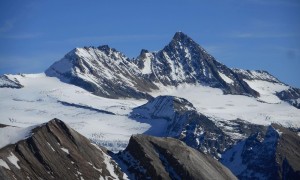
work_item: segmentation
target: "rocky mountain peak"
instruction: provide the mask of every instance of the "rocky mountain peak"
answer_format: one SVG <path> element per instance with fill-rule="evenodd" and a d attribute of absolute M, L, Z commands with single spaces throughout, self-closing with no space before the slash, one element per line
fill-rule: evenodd
<path fill-rule="evenodd" d="M 171 41 L 163 50 L 164 51 L 173 51 L 174 53 L 176 52 L 180 54 L 184 53 L 188 53 L 190 51 L 206 51 L 202 48 L 201 48 L 199 44 L 198 44 L 191 38 L 182 32 L 176 32 Z M 181 52 L 182 51 L 184 52 Z"/>
<path fill-rule="evenodd" d="M 184 33 L 180 31 L 178 32 L 176 32 L 173 37 L 172 40 L 178 42 L 192 42 L 193 41 L 189 36 Z"/>
<path fill-rule="evenodd" d="M 149 53 L 149 51 L 145 49 L 142 49 L 140 53 L 140 55 L 142 55 L 146 53 Z"/>
<path fill-rule="evenodd" d="M 107 53 L 107 55 L 112 53 L 113 52 L 118 52 L 116 49 L 112 48 L 107 45 L 101 45 L 103 46 L 99 46 L 98 49 L 99 50 L 105 52 L 106 55 Z"/>

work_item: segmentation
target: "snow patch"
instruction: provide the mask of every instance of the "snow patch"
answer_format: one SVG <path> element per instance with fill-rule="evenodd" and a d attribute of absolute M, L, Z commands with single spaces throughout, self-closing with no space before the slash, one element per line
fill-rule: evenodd
<path fill-rule="evenodd" d="M 51 151 L 55 151 L 55 150 L 51 145 L 49 142 L 47 142 L 48 146 L 53 150 Z"/>
<path fill-rule="evenodd" d="M 283 133 L 278 130 L 280 129 L 275 129 L 279 136 L 283 135 L 281 134 Z"/>
<path fill-rule="evenodd" d="M 1 166 L 9 170 L 10 170 L 10 169 L 7 163 L 1 159 L 0 160 L 0 166 Z"/>
<path fill-rule="evenodd" d="M 258 92 L 259 92 L 260 96 L 258 99 L 265 102 L 270 103 L 279 103 L 282 101 L 276 96 L 276 92 L 280 92 L 289 89 L 289 88 L 290 87 L 280 83 L 275 83 L 259 80 L 244 80 L 251 88 Z"/>
<path fill-rule="evenodd" d="M 65 153 L 69 154 L 69 150 L 65 148 L 61 148 L 61 151 L 62 149 Z"/>
<path fill-rule="evenodd" d="M 151 54 L 149 53 L 145 53 L 146 58 L 142 60 L 144 60 L 144 67 L 145 68 L 141 69 L 142 74 L 151 74 L 152 73 L 151 66 Z"/>
<path fill-rule="evenodd" d="M 25 128 L 14 127 L 10 126 L 5 126 L 7 127 L 0 128 L 0 149 L 10 144 L 12 144 L 17 143 L 17 142 L 27 138 L 30 136 L 31 136 L 31 130 L 35 128 L 37 126 L 33 126 Z"/>
<path fill-rule="evenodd" d="M 21 169 L 17 162 L 20 160 L 18 159 L 11 151 L 10 156 L 7 157 L 8 159 L 13 165 L 19 169 Z"/>
<path fill-rule="evenodd" d="M 229 84 L 233 84 L 235 82 L 233 80 L 224 74 L 220 72 L 218 72 L 220 76 L 225 82 Z"/>

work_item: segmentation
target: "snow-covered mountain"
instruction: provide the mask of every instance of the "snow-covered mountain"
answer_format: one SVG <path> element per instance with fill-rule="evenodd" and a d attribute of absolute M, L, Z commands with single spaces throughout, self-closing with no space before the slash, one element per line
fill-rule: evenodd
<path fill-rule="evenodd" d="M 111 98 L 127 97 L 144 98 L 149 98 L 150 96 L 146 93 L 152 89 L 157 89 L 157 86 L 147 79 L 143 78 L 139 69 L 124 55 L 120 52 L 107 46 L 101 46 L 97 48 L 93 47 L 77 48 L 66 54 L 64 58 L 56 62 L 45 71 L 46 75 L 52 77 L 57 77 L 64 82 L 70 83 L 81 87 L 99 96 Z"/>
<path fill-rule="evenodd" d="M 296 107 L 299 107 L 299 89 L 293 88 L 286 85 L 265 71 L 248 71 L 237 69 L 231 69 L 219 62 L 198 44 L 185 34 L 177 31 L 170 43 L 161 50 L 157 52 L 149 52 L 143 49 L 137 58 L 131 60 L 120 52 L 108 46 L 76 48 L 64 56 L 65 57 L 55 63 L 45 71 L 47 76 L 56 77 L 65 82 L 79 86 L 99 96 L 111 98 L 128 98 L 128 97 L 148 99 L 152 97 L 148 93 L 159 88 L 161 86 L 177 86 L 181 84 L 199 84 L 222 89 L 225 94 L 231 94 L 246 95 L 256 97 L 263 101 L 269 103 L 268 99 L 260 98 L 265 95 L 257 85 L 264 84 L 271 85 L 271 93 L 283 100 L 288 102 Z M 273 86 L 276 86 L 274 90 Z"/>
<path fill-rule="evenodd" d="M 254 71 L 229 68 L 217 61 L 200 46 L 184 33 L 178 32 L 174 36 L 170 43 L 161 50 L 156 52 L 149 52 L 143 49 L 137 58 L 130 59 L 120 52 L 107 46 L 76 48 L 48 68 L 45 73 L 35 74 L 4 75 L 0 77 L 0 123 L 12 126 L 24 127 L 25 130 L 15 131 L 21 135 L 27 135 L 29 126 L 40 124 L 50 119 L 57 118 L 61 119 L 74 129 L 96 144 L 115 152 L 125 149 L 132 134 L 144 134 L 163 137 L 167 136 L 181 140 L 189 146 L 216 159 L 223 159 L 223 163 L 242 179 L 253 178 L 257 176 L 249 171 L 259 162 L 259 158 L 248 164 L 240 161 L 238 155 L 240 149 L 255 148 L 241 146 L 242 142 L 250 141 L 259 134 L 266 140 L 265 134 L 272 123 L 276 123 L 295 132 L 300 132 L 300 113 L 299 109 L 300 95 L 300 89 L 290 87 L 265 71 Z M 249 154 L 260 157 L 266 157 L 267 161 L 273 162 L 272 156 L 257 153 L 265 148 L 259 148 Z M 237 173 L 231 168 L 236 163 L 250 170 Z M 271 133 L 270 138 L 278 139 L 276 133 Z M 228 159 L 230 152 L 234 152 L 230 156 L 235 156 L 235 160 Z M 272 146 L 271 151 L 277 151 L 276 146 Z M 17 140 L 14 135 L 11 140 Z M 298 170 L 293 169 L 297 175 Z M 18 141 L 7 141 L 15 143 Z"/>

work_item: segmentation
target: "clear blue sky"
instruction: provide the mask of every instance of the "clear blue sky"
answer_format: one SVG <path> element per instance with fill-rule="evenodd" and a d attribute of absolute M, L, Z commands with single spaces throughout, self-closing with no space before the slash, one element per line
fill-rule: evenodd
<path fill-rule="evenodd" d="M 58 60 L 75 47 L 107 45 L 115 48 L 131 58 L 137 56 L 142 48 L 153 51 L 162 49 L 171 39 L 176 31 L 182 31 L 191 37 L 221 62 L 227 66 L 248 69 L 263 69 L 268 71 L 284 82 L 300 88 L 300 0 L 208 0 L 204 1 L 198 0 L 163 0 L 142 1 L 134 0 L 124 1 L 109 0 L 65 1 L 61 0 L 55 1 L 25 0 L 0 0 L 0 74 L 9 73 L 33 73 L 42 72 L 54 62 Z"/>

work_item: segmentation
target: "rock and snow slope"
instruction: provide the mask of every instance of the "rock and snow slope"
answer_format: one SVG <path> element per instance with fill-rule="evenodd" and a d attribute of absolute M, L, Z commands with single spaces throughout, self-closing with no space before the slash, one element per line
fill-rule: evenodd
<path fill-rule="evenodd" d="M 146 179 L 150 177 L 154 179 L 210 179 L 214 178 L 221 179 L 237 179 L 229 170 L 216 160 L 187 146 L 181 141 L 171 138 L 160 138 L 143 135 L 136 135 L 132 137 L 125 151 L 116 155 L 107 151 L 105 148 L 92 144 L 84 137 L 58 119 L 54 119 L 29 130 L 25 129 L 26 132 L 31 131 L 29 136 L 24 136 L 11 144 L 1 147 L 0 152 L 0 179 L 83 179 L 87 180 L 98 179 L 127 179 L 128 177 L 124 172 L 128 174 L 131 179 Z M 120 164 L 122 168 L 113 160 L 112 155 Z M 0 128 L 0 134 L 5 129 Z M 12 131 L 7 134 L 12 134 L 16 131 Z"/>
<path fill-rule="evenodd" d="M 246 95 L 256 97 L 260 100 L 269 103 L 277 103 L 283 100 L 288 102 L 298 108 L 298 102 L 299 94 L 285 91 L 292 88 L 282 83 L 276 78 L 264 71 L 248 71 L 237 69 L 231 69 L 217 61 L 198 44 L 182 32 L 177 32 L 174 36 L 170 43 L 161 50 L 157 52 L 149 52 L 143 49 L 137 58 L 131 60 L 120 52 L 107 46 L 77 48 L 68 53 L 61 60 L 56 62 L 44 72 L 49 76 L 59 78 L 61 81 L 73 84 L 83 88 L 99 96 L 113 98 L 125 98 L 150 99 L 151 97 L 148 93 L 159 88 L 159 86 L 170 86 L 177 87 L 183 84 L 197 85 L 199 84 L 211 87 L 219 88 L 226 94 L 231 94 Z M 278 95 L 284 91 L 287 95 Z M 267 85 L 267 89 L 263 88 Z"/>
<path fill-rule="evenodd" d="M 158 88 L 150 81 L 142 77 L 142 74 L 135 64 L 134 64 L 124 55 L 120 52 L 107 46 L 101 46 L 97 48 L 93 47 L 77 48 L 65 55 L 64 58 L 56 62 L 44 72 L 50 77 L 57 77 L 61 80 L 81 87 L 99 96 L 111 98 L 127 97 L 144 98 L 151 98 L 146 92 Z"/>
<path fill-rule="evenodd" d="M 69 127 L 60 120 L 54 119 L 31 130 L 31 135 L 24 139 L 20 139 L 12 144 L 6 146 L 0 149 L 0 179 L 87 179 L 125 179 L 127 177 L 120 169 L 107 153 L 107 150 L 92 144 L 84 137 Z M 1 128 L 0 132 L 2 132 L 3 128 Z M 12 131 L 11 134 L 16 132 Z"/>

